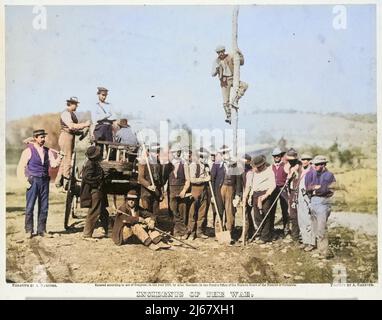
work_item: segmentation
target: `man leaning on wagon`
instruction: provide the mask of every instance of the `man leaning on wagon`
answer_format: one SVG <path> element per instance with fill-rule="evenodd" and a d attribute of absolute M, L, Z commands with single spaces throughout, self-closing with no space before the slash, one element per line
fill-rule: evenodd
<path fill-rule="evenodd" d="M 75 112 L 78 106 L 79 102 L 77 97 L 72 97 L 66 100 L 67 104 L 66 110 L 62 112 L 60 118 L 60 122 L 61 130 L 58 142 L 61 151 L 63 152 L 64 156 L 55 180 L 55 184 L 58 189 L 64 185 L 64 189 L 67 190 L 68 186 L 68 181 L 70 177 L 70 173 L 72 156 L 75 145 L 75 136 L 83 133 L 83 129 L 90 126 L 90 120 L 80 123 Z"/>

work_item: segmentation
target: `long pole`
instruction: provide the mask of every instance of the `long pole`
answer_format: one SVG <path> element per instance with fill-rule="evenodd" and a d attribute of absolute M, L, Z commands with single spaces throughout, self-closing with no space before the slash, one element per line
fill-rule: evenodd
<path fill-rule="evenodd" d="M 218 221 L 220 228 L 220 232 L 223 232 L 223 226 L 220 215 L 217 204 L 214 194 L 214 192 L 211 181 L 209 181 L 209 186 L 211 193 L 213 203 L 215 207 L 216 212 Z"/>
<path fill-rule="evenodd" d="M 286 187 L 289 181 L 287 180 L 282 188 L 274 200 L 264 217 L 261 222 L 256 231 L 249 241 L 250 242 L 252 242 L 261 228 L 268 216 L 274 206 L 279 198 Z M 255 205 L 257 204 L 252 204 Z"/>
<path fill-rule="evenodd" d="M 146 149 L 144 144 L 143 142 L 141 146 L 142 148 L 142 152 L 145 159 L 146 165 L 147 165 L 150 178 L 150 180 L 153 186 L 155 186 L 152 174 L 150 165 L 149 160 L 147 156 Z"/>
<path fill-rule="evenodd" d="M 237 141 L 238 119 L 238 108 L 235 108 L 233 105 L 234 100 L 239 88 L 240 76 L 240 57 L 238 53 L 238 44 L 237 40 L 238 36 L 238 21 L 239 7 L 237 6 L 233 9 L 232 28 L 232 42 L 233 58 L 234 66 L 233 83 L 233 87 L 231 88 L 230 99 L 230 104 L 232 116 L 233 134 L 233 156 L 237 157 Z"/>
<path fill-rule="evenodd" d="M 238 106 L 234 105 L 234 101 L 239 88 L 240 82 L 240 57 L 238 51 L 238 22 L 239 6 L 235 6 L 233 10 L 232 27 L 232 41 L 233 59 L 234 65 L 233 84 L 230 95 L 230 104 L 232 116 L 233 134 L 233 156 L 237 158 L 238 149 L 237 151 L 238 127 Z M 244 205 L 242 209 L 243 223 L 243 230 L 242 245 L 245 246 L 245 240 L 246 218 L 246 206 Z M 237 102 L 238 105 L 238 99 Z"/>

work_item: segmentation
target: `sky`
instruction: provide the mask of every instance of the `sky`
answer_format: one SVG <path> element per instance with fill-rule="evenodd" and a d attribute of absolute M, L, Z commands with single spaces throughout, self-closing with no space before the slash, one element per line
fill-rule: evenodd
<path fill-rule="evenodd" d="M 45 30 L 35 30 L 32 23 L 35 16 L 32 6 L 5 6 L 6 86 L 6 118 L 12 120 L 31 115 L 64 110 L 67 97 L 77 96 L 81 102 L 78 111 L 92 110 L 97 100 L 96 92 L 97 85 L 109 88 L 109 99 L 117 111 L 153 121 L 164 119 L 196 126 L 208 118 L 210 125 L 224 124 L 221 93 L 217 78 L 211 77 L 212 63 L 216 57 L 215 46 L 222 44 L 231 52 L 232 34 L 232 6 L 47 6 L 47 26 Z M 239 19 L 238 43 L 246 62 L 241 68 L 241 79 L 250 85 L 246 94 L 240 101 L 240 108 L 247 111 L 256 110 L 294 109 L 300 111 L 362 113 L 376 112 L 376 14 L 374 5 L 346 5 L 346 29 L 333 28 L 333 21 L 336 17 L 332 5 L 255 5 L 240 6 Z"/>

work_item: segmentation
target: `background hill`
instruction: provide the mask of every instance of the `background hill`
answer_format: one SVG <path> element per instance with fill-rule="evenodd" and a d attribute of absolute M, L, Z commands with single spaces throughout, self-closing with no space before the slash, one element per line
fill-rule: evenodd
<path fill-rule="evenodd" d="M 376 114 L 337 114 L 300 113 L 293 110 L 285 110 L 246 112 L 244 109 L 240 119 L 240 128 L 246 128 L 246 151 L 252 155 L 260 153 L 265 154 L 271 162 L 271 150 L 278 145 L 286 148 L 295 147 L 300 153 L 309 152 L 313 155 L 324 154 L 330 159 L 329 168 L 334 172 L 342 189 L 336 193 L 334 200 L 334 209 L 340 211 L 377 212 L 377 127 Z M 58 149 L 59 121 L 59 113 L 50 113 L 8 122 L 6 142 L 7 173 L 13 175 L 21 151 L 24 147 L 22 141 L 32 133 L 33 129 L 44 128 L 49 132 L 47 139 L 47 146 Z M 210 119 L 203 119 L 193 127 L 187 123 L 178 123 L 167 120 L 170 128 L 183 128 L 191 134 L 193 128 L 198 129 L 205 128 L 214 129 L 209 124 Z M 159 130 L 158 122 L 135 119 L 131 119 L 130 123 L 136 131 L 145 128 Z M 76 145 L 77 150 L 85 150 L 89 140 L 85 139 Z M 80 121 L 90 118 L 90 113 L 79 113 Z"/>

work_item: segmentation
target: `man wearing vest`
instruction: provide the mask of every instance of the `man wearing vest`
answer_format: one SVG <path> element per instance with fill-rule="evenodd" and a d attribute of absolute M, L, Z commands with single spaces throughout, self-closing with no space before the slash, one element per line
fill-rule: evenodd
<path fill-rule="evenodd" d="M 98 94 L 98 101 L 95 106 L 95 108 L 92 112 L 92 121 L 94 128 L 92 134 L 95 141 L 104 141 L 113 142 L 113 124 L 117 121 L 117 116 L 113 108 L 112 104 L 106 101 L 108 94 L 108 89 L 102 87 L 98 87 L 97 96 Z M 103 145 L 100 145 L 101 149 L 101 154 L 103 154 Z"/>
<path fill-rule="evenodd" d="M 26 196 L 25 231 L 27 239 L 32 238 L 34 230 L 33 215 L 35 203 L 38 198 L 38 218 L 37 235 L 44 236 L 46 235 L 46 225 L 48 213 L 49 199 L 49 183 L 50 179 L 49 174 L 49 167 L 55 168 L 59 166 L 61 161 L 60 157 L 55 158 L 53 152 L 48 148 L 44 146 L 45 142 L 45 138 L 47 134 L 44 129 L 34 130 L 33 133 L 34 142 L 28 144 L 26 149 L 22 152 L 17 169 L 17 177 L 27 187 Z"/>
<path fill-rule="evenodd" d="M 90 121 L 79 123 L 75 112 L 78 106 L 79 102 L 77 97 L 72 97 L 67 100 L 67 109 L 63 111 L 60 117 L 60 121 L 61 131 L 58 142 L 61 151 L 63 152 L 64 156 L 55 180 L 55 184 L 57 188 L 61 188 L 63 184 L 66 190 L 68 186 L 68 180 L 70 177 L 70 173 L 72 156 L 75 145 L 75 136 L 83 133 L 83 129 L 90 126 Z"/>
<path fill-rule="evenodd" d="M 188 239 L 191 234 L 195 231 L 194 238 L 208 239 L 208 236 L 204 234 L 203 229 L 207 215 L 207 209 L 210 201 L 208 192 L 210 177 L 208 163 L 208 151 L 201 147 L 198 151 L 199 159 L 194 161 L 190 164 L 190 174 L 191 188 L 192 200 L 190 208 L 187 229 L 186 233 L 183 238 Z"/>
<path fill-rule="evenodd" d="M 226 122 L 230 124 L 231 122 L 230 92 L 233 85 L 233 79 L 234 67 L 233 56 L 225 53 L 225 46 L 218 46 L 215 51 L 219 55 L 215 60 L 213 65 L 212 76 L 214 77 L 218 75 L 222 91 L 223 101 L 223 107 L 226 114 Z M 233 102 L 232 107 L 237 108 L 238 101 L 244 94 L 248 87 L 247 83 L 240 81 L 238 91 L 235 95 Z M 241 52 L 237 51 L 240 57 L 240 65 L 244 65 L 244 58 Z"/>
<path fill-rule="evenodd" d="M 159 214 L 159 205 L 163 198 L 163 167 L 159 159 L 160 147 L 159 143 L 154 143 L 150 145 L 149 152 L 148 156 L 142 154 L 142 156 L 139 160 L 138 169 L 138 182 L 141 186 L 141 197 L 142 207 L 147 210 L 154 213 L 154 215 Z M 151 181 L 150 173 L 147 164 L 148 160 L 153 181 Z M 147 152 L 145 149 L 141 152 Z"/>
<path fill-rule="evenodd" d="M 231 157 L 229 153 L 231 150 L 227 145 L 223 145 L 219 152 L 221 160 L 215 162 L 211 169 L 211 178 L 212 186 L 214 191 L 218 209 L 220 214 L 225 213 L 226 224 L 226 229 L 232 232 L 234 225 L 234 214 L 233 201 L 238 202 L 242 194 L 242 189 L 241 174 L 236 174 L 237 164 Z M 224 220 L 222 216 L 222 220 Z"/>
<path fill-rule="evenodd" d="M 297 207 L 298 201 L 298 193 L 299 183 L 302 172 L 302 165 L 298 158 L 298 152 L 292 148 L 287 151 L 286 156 L 287 163 L 285 166 L 285 168 L 288 173 L 287 177 L 288 183 L 287 189 L 288 193 L 288 209 L 289 217 L 291 228 L 291 236 L 294 241 L 298 242 L 300 233 L 298 221 Z"/>
<path fill-rule="evenodd" d="M 274 162 L 272 165 L 272 169 L 274 173 L 276 184 L 276 194 L 278 194 L 284 186 L 287 180 L 287 173 L 284 168 L 285 164 L 282 160 L 283 157 L 285 153 L 278 147 L 273 150 L 272 155 Z M 285 187 L 279 198 L 280 206 L 281 206 L 282 216 L 284 235 L 288 235 L 289 231 L 289 227 L 288 204 L 288 197 L 287 190 Z M 277 202 L 274 207 L 277 208 Z"/>
<path fill-rule="evenodd" d="M 187 209 L 187 204 L 185 196 L 190 186 L 189 169 L 189 165 L 185 160 L 181 158 L 181 154 L 182 150 L 178 144 L 174 144 L 170 150 L 172 157 L 171 161 L 165 165 L 164 183 L 168 182 L 167 183 L 168 193 L 168 200 L 170 212 L 172 216 L 184 223 L 186 219 Z"/>

